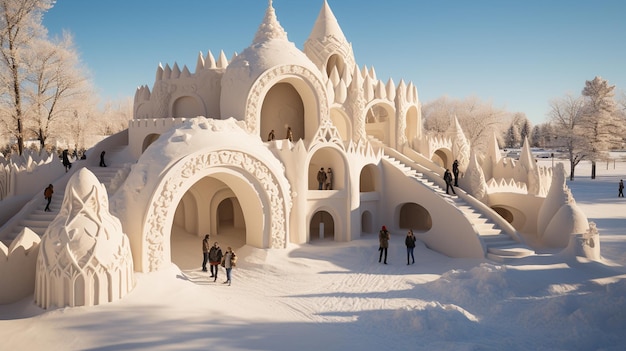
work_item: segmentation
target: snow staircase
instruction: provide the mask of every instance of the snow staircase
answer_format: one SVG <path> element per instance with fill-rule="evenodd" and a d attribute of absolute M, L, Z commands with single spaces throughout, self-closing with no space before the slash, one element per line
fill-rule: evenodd
<path fill-rule="evenodd" d="M 43 197 L 43 187 L 40 193 L 34 197 L 40 199 L 39 204 L 29 213 L 23 216 L 8 234 L 1 240 L 8 246 L 26 226 L 41 237 L 45 232 L 48 226 L 58 214 L 62 204 L 65 192 L 65 188 L 67 181 L 62 184 L 58 184 L 61 182 L 54 183 L 54 192 L 50 206 L 51 212 L 44 211 L 47 202 Z M 104 184 L 109 196 L 111 196 L 110 187 L 111 180 L 115 177 L 118 171 L 125 168 L 127 164 L 107 164 L 107 167 L 90 166 L 86 167 L 97 177 L 100 182 Z M 123 145 L 111 150 L 111 155 L 124 149 L 127 145 Z"/>
<path fill-rule="evenodd" d="M 384 154 L 383 158 L 397 169 L 403 172 L 406 176 L 427 186 L 434 192 L 439 194 L 446 202 L 460 210 L 477 232 L 483 245 L 486 257 L 494 261 L 503 262 L 510 258 L 520 258 L 528 256 L 535 253 L 524 245 L 518 242 L 507 233 L 500 229 L 498 225 L 466 201 L 460 197 L 446 194 L 445 189 L 441 187 L 426 176 L 414 168 L 391 156 Z M 455 187 L 456 193 L 464 192 L 461 188 Z"/>

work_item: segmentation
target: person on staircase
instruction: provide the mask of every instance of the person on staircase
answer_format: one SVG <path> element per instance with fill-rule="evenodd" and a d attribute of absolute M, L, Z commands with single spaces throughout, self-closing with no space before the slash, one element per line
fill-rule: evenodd
<path fill-rule="evenodd" d="M 445 173 L 444 171 L 444 176 L 443 178 L 446 184 L 446 194 L 449 194 L 449 190 L 452 190 L 452 192 L 455 196 L 456 194 L 456 193 L 452 184 L 453 178 L 452 180 L 452 175 L 449 169 L 446 169 Z"/>
<path fill-rule="evenodd" d="M 50 206 L 53 193 L 53 185 L 49 183 L 48 187 L 45 188 L 44 193 L 44 197 L 47 201 L 47 204 L 44 210 L 45 212 L 49 212 L 51 211 Z"/>
<path fill-rule="evenodd" d="M 105 155 L 105 151 L 103 150 L 100 155 L 100 162 L 99 166 L 102 167 L 107 167 L 107 165 L 105 163 L 104 159 Z"/>

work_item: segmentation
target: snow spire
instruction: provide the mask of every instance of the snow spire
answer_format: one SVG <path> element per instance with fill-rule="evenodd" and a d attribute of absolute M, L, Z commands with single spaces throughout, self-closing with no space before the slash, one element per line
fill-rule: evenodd
<path fill-rule="evenodd" d="M 268 7 L 266 11 L 264 19 L 258 29 L 252 44 L 260 44 L 267 41 L 274 39 L 282 39 L 287 40 L 287 34 L 278 21 L 272 4 L 272 0 L 268 0 Z"/>

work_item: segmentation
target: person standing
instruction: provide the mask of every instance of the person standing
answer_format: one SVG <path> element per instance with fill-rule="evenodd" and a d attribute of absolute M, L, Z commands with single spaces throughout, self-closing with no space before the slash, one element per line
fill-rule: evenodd
<path fill-rule="evenodd" d="M 292 130 L 290 126 L 287 127 L 286 139 L 287 139 L 292 142 L 293 142 L 293 134 Z"/>
<path fill-rule="evenodd" d="M 622 178 L 619 183 L 618 190 L 619 190 L 618 195 L 618 197 L 624 197 L 623 191 L 624 187 L 624 184 Z"/>
<path fill-rule="evenodd" d="M 452 171 L 454 175 L 454 186 L 457 187 L 458 187 L 458 179 L 459 173 L 458 160 L 455 160 L 453 163 L 453 169 Z"/>
<path fill-rule="evenodd" d="M 209 251 L 209 261 L 210 265 L 211 277 L 214 277 L 214 283 L 217 279 L 218 275 L 219 266 L 221 262 L 223 255 L 221 248 L 218 246 L 218 242 L 215 242 Z"/>
<path fill-rule="evenodd" d="M 407 265 L 409 265 L 409 258 L 413 259 L 412 260 L 412 264 L 416 263 L 415 262 L 414 257 L 414 249 L 416 245 L 416 239 L 412 231 L 413 230 L 409 230 L 405 239 L 405 244 L 407 248 Z"/>
<path fill-rule="evenodd" d="M 227 249 L 222 259 L 222 265 L 226 270 L 227 280 L 222 283 L 224 284 L 228 284 L 230 287 L 231 283 L 231 272 L 233 267 L 235 267 L 237 258 L 235 253 L 233 252 L 231 247 L 227 247 Z"/>
<path fill-rule="evenodd" d="M 449 169 L 446 169 L 445 173 L 443 178 L 446 184 L 446 194 L 449 194 L 449 190 L 450 188 L 455 196 L 456 194 L 454 188 L 452 184 L 452 175 Z"/>
<path fill-rule="evenodd" d="M 326 174 L 325 187 L 326 190 L 332 190 L 333 180 L 333 174 L 331 168 L 329 167 Z"/>
<path fill-rule="evenodd" d="M 379 264 L 383 258 L 383 253 L 384 255 L 384 264 L 387 264 L 387 259 L 388 247 L 390 238 L 390 234 L 387 230 L 386 226 L 383 225 L 379 233 L 379 252 L 380 250 L 379 259 Z"/>
<path fill-rule="evenodd" d="M 51 211 L 49 207 L 51 203 L 51 199 L 54 191 L 53 190 L 53 185 L 49 183 L 48 187 L 45 188 L 44 193 L 44 198 L 48 201 L 44 210 L 45 212 L 49 212 Z"/>
<path fill-rule="evenodd" d="M 102 167 L 107 167 L 104 160 L 105 152 L 104 150 L 103 150 L 100 155 L 100 162 L 99 166 Z"/>
<path fill-rule="evenodd" d="M 207 273 L 207 269 L 206 265 L 209 259 L 210 244 L 209 241 L 209 234 L 206 234 L 202 242 L 203 258 L 202 267 L 202 271 Z"/>
<path fill-rule="evenodd" d="M 69 169 L 71 169 L 71 163 L 69 159 L 69 153 L 68 149 L 64 149 L 62 153 L 62 162 L 66 172 L 68 172 Z"/>
<path fill-rule="evenodd" d="M 327 177 L 323 167 L 318 171 L 317 177 L 318 185 L 318 190 L 322 190 Z"/>
<path fill-rule="evenodd" d="M 268 135 L 267 141 L 273 141 L 275 138 L 275 133 L 273 129 L 272 129 Z"/>

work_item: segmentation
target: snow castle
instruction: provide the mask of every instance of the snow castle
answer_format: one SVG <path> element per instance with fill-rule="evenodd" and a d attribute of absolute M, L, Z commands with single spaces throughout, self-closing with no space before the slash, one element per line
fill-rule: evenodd
<path fill-rule="evenodd" d="M 89 153 L 97 156 L 102 150 L 119 162 L 100 169 L 95 158 L 84 161 L 109 191 L 110 212 L 119 220 L 131 250 L 134 271 L 154 272 L 176 262 L 172 255 L 178 242 L 210 234 L 239 247 L 246 245 L 267 249 L 281 249 L 290 244 L 314 243 L 319 240 L 351 241 L 367 235 L 376 235 L 383 224 L 402 237 L 410 229 L 431 249 L 452 257 L 488 258 L 501 261 L 533 254 L 537 247 L 567 248 L 573 236 L 588 233 L 590 225 L 564 184 L 564 172 L 537 166 L 526 143 L 519 160 L 502 157 L 494 135 L 487 155 L 474 153 L 456 119 L 445 136 L 429 137 L 423 132 L 418 91 L 413 83 L 378 80 L 374 68 L 358 67 L 351 46 L 326 0 L 301 51 L 291 42 L 279 22 L 271 0 L 250 46 L 229 60 L 222 51 L 216 59 L 212 53 L 199 54 L 194 72 L 177 64 L 158 66 L 153 87 L 140 86 L 135 93 L 134 114 L 127 130 L 96 145 Z M 32 204 L 0 229 L 2 241 L 10 244 L 26 226 L 45 238 L 44 231 L 59 232 L 52 217 L 39 232 L 27 218 L 41 210 Z M 446 194 L 442 174 L 458 159 L 461 175 L 455 196 Z M 332 169 L 332 183 L 319 185 L 317 175 L 322 169 L 326 175 Z M 129 273 L 116 280 L 125 292 L 132 283 Z M 128 271 L 127 267 L 99 268 L 102 275 Z M 51 296 L 60 296 L 42 285 L 47 306 Z M 44 262 L 54 262 L 53 251 L 46 249 Z M 599 252 L 597 239 L 594 250 L 569 250 L 573 252 Z M 38 272 L 37 277 L 49 277 L 51 272 Z M 11 256 L 5 245 L 0 245 L 7 258 Z M 41 260 L 36 269 L 47 269 Z M 71 301 L 95 301 L 82 297 Z M 62 295 L 57 300 L 67 305 Z M 61 178 L 58 188 L 65 186 Z"/>

